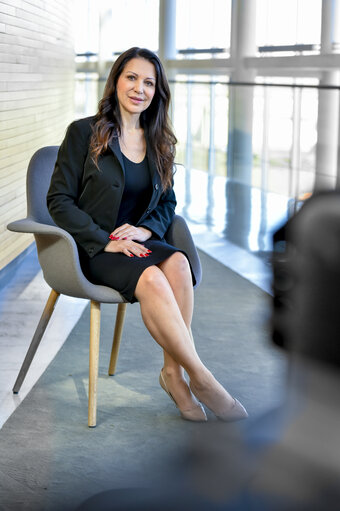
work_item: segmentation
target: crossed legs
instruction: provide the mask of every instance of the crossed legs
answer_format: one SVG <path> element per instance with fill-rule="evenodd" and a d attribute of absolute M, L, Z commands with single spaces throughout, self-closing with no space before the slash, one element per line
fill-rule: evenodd
<path fill-rule="evenodd" d="M 234 400 L 226 390 L 218 383 L 199 358 L 192 340 L 190 329 L 193 307 L 193 297 L 191 271 L 186 257 L 178 251 L 159 265 L 147 268 L 141 276 L 136 286 L 135 295 L 139 301 L 143 320 L 150 333 L 163 349 L 164 353 L 164 370 L 169 388 L 179 407 L 187 409 L 193 406 L 194 402 L 192 395 L 184 377 L 183 369 L 187 372 L 194 387 L 199 390 L 203 401 L 209 408 L 214 409 L 220 405 L 225 409 L 234 405 Z"/>
<path fill-rule="evenodd" d="M 181 371 L 181 366 L 185 369 L 191 368 L 193 372 L 201 369 L 202 364 L 193 345 L 188 328 L 191 322 L 193 302 L 192 292 L 189 288 L 188 281 L 190 275 L 190 284 L 192 288 L 190 269 L 186 267 L 187 263 L 184 255 L 176 253 L 159 266 L 152 266 L 144 270 L 136 286 L 135 294 L 140 303 L 143 320 L 151 334 L 164 350 L 165 366 L 174 371 Z M 176 276 L 176 266 L 178 271 Z"/>

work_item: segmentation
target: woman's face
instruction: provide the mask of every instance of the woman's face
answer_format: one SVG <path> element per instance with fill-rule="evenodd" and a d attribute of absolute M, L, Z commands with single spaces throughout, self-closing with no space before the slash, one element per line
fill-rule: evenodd
<path fill-rule="evenodd" d="M 147 109 L 151 102 L 155 93 L 156 87 L 156 71 L 154 65 L 149 61 L 143 58 L 134 58 L 128 61 L 118 79 L 116 90 L 120 108 L 131 114 L 140 114 Z"/>

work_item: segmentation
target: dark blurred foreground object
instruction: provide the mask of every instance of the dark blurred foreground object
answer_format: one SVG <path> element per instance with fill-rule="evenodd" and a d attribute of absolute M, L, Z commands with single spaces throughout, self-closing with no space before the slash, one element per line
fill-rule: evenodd
<path fill-rule="evenodd" d="M 274 236 L 273 277 L 274 304 L 273 319 L 273 340 L 276 344 L 301 355 L 320 362 L 324 362 L 340 368 L 340 202 L 340 191 L 330 191 L 320 193 L 307 200 L 298 213 L 292 218 Z"/>

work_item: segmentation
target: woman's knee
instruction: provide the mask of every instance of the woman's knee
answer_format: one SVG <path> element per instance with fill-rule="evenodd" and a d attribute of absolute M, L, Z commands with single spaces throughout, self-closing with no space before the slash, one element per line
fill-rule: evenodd
<path fill-rule="evenodd" d="M 187 284 L 192 286 L 192 279 L 190 265 L 187 258 L 184 254 L 180 252 L 176 252 L 168 259 L 166 264 L 161 268 L 169 280 L 174 281 L 179 281 L 183 285 Z"/>
<path fill-rule="evenodd" d="M 159 293 L 163 292 L 168 289 L 168 284 L 166 279 L 164 275 L 157 266 L 150 266 L 144 270 L 137 283 L 136 292 L 143 293 Z"/>

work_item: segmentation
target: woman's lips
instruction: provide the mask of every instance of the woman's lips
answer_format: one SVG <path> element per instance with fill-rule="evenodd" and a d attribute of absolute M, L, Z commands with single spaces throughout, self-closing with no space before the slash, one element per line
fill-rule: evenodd
<path fill-rule="evenodd" d="M 135 103 L 139 103 L 143 102 L 143 99 L 134 97 L 130 97 L 129 99 Z"/>

